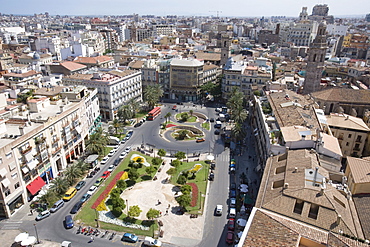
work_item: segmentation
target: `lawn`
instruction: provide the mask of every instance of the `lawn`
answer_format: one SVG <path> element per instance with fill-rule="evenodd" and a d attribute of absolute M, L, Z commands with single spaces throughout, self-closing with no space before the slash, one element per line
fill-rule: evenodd
<path fill-rule="evenodd" d="M 196 122 L 197 118 L 196 116 L 190 116 L 190 113 L 188 112 L 189 117 L 186 122 Z M 178 120 L 182 119 L 181 118 L 181 114 L 183 113 L 179 113 L 175 115 L 175 118 Z"/>
<path fill-rule="evenodd" d="M 203 124 L 202 122 L 202 127 L 205 129 L 210 130 L 210 123 L 208 122 L 204 122 Z"/>
<path fill-rule="evenodd" d="M 96 227 L 96 220 L 95 222 L 96 212 L 91 207 L 100 195 L 104 190 L 106 185 L 107 185 L 112 181 L 116 174 L 122 171 L 126 171 L 130 168 L 128 166 L 130 158 L 133 154 L 137 154 L 143 156 L 147 161 L 147 162 L 151 163 L 152 157 L 147 156 L 135 151 L 131 151 L 126 157 L 117 167 L 112 173 L 99 188 L 97 192 L 89 199 L 78 213 L 74 219 L 81 222 L 85 226 L 91 226 Z M 121 232 L 125 231 L 139 235 L 153 236 L 154 230 L 158 228 L 157 224 L 152 224 L 149 231 L 140 230 L 140 229 L 127 228 L 120 226 L 103 222 L 99 222 L 100 228 L 108 230 L 112 230 Z M 139 174 L 144 175 L 143 177 L 139 177 L 136 182 L 140 182 L 148 179 L 149 176 L 145 174 L 145 166 L 141 167 L 143 168 L 138 169 Z M 123 219 L 127 216 L 123 213 L 118 219 Z M 143 222 L 139 220 L 136 220 L 135 223 L 140 224 Z M 127 212 L 126 208 L 123 212 Z"/>
<path fill-rule="evenodd" d="M 195 179 L 189 179 L 188 178 L 187 183 L 194 183 L 197 185 L 198 189 L 198 193 L 205 195 L 206 191 L 208 176 L 209 166 L 210 165 L 203 161 L 196 161 L 192 162 L 183 162 L 181 166 L 179 166 L 176 172 L 171 178 L 171 182 L 172 184 L 182 186 L 176 183 L 176 182 L 180 172 L 188 170 L 194 168 L 195 164 L 201 164 L 204 168 L 200 169 L 196 175 Z M 204 205 L 204 197 L 200 195 L 198 195 L 198 199 L 197 204 L 195 207 L 188 207 L 186 208 L 189 213 L 194 214 L 198 214 L 198 211 L 203 211 Z"/>

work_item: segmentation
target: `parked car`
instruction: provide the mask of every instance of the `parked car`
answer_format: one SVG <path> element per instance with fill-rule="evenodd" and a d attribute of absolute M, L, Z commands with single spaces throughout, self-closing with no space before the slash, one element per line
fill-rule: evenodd
<path fill-rule="evenodd" d="M 111 173 L 110 171 L 106 171 L 102 174 L 101 178 L 105 179 L 108 178 Z"/>
<path fill-rule="evenodd" d="M 232 231 L 228 231 L 226 237 L 226 243 L 229 244 L 233 244 L 234 240 L 234 232 Z"/>
<path fill-rule="evenodd" d="M 90 194 L 90 196 L 96 192 L 97 188 L 97 186 L 91 186 L 87 193 L 88 194 Z"/>
<path fill-rule="evenodd" d="M 219 135 L 220 134 L 220 130 L 218 129 L 217 128 L 214 132 L 215 135 Z"/>
<path fill-rule="evenodd" d="M 214 118 L 210 118 L 210 122 L 214 122 L 216 120 Z"/>
<path fill-rule="evenodd" d="M 113 164 L 114 166 L 118 166 L 121 160 L 121 158 L 119 158 L 115 160 Z"/>
<path fill-rule="evenodd" d="M 230 190 L 230 196 L 231 198 L 235 198 L 236 196 L 236 191 L 237 190 L 234 189 Z"/>
<path fill-rule="evenodd" d="M 236 216 L 236 209 L 234 208 L 230 208 L 229 211 L 229 218 L 235 218 Z"/>
<path fill-rule="evenodd" d="M 83 195 L 80 200 L 82 203 L 86 202 L 91 196 L 91 194 L 87 193 Z"/>
<path fill-rule="evenodd" d="M 206 140 L 203 138 L 197 138 L 196 141 L 197 143 L 204 142 Z"/>
<path fill-rule="evenodd" d="M 50 212 L 53 213 L 60 209 L 60 208 L 64 206 L 64 200 L 60 199 L 62 200 L 59 200 L 56 202 L 54 204 L 50 209 Z"/>
<path fill-rule="evenodd" d="M 222 214 L 223 206 L 222 205 L 218 205 L 216 206 L 215 215 L 221 216 Z"/>
<path fill-rule="evenodd" d="M 124 241 L 132 243 L 136 243 L 138 240 L 138 236 L 135 235 L 130 233 L 126 233 L 122 236 L 121 241 Z"/>
<path fill-rule="evenodd" d="M 135 124 L 134 127 L 136 128 L 141 126 L 143 124 L 139 122 Z"/>
<path fill-rule="evenodd" d="M 107 171 L 111 173 L 115 168 L 115 166 L 114 165 L 110 165 L 107 170 Z"/>
<path fill-rule="evenodd" d="M 229 230 L 233 231 L 235 228 L 235 220 L 233 219 L 229 219 L 227 224 L 228 226 L 228 230 Z"/>
<path fill-rule="evenodd" d="M 231 190 L 235 190 L 236 188 L 236 183 L 231 183 L 230 188 Z"/>
<path fill-rule="evenodd" d="M 127 146 L 125 149 L 125 152 L 128 153 L 131 151 L 131 146 Z"/>
<path fill-rule="evenodd" d="M 236 205 L 236 198 L 230 198 L 230 207 L 235 207 Z"/>
<path fill-rule="evenodd" d="M 65 228 L 68 229 L 73 228 L 74 224 L 73 220 L 71 215 L 67 215 L 66 217 L 65 215 L 65 222 L 64 220 L 65 224 Z"/>
<path fill-rule="evenodd" d="M 145 237 L 143 244 L 145 246 L 159 247 L 163 245 L 162 244 L 160 240 L 155 239 L 151 237 Z"/>
<path fill-rule="evenodd" d="M 214 180 L 214 174 L 212 171 L 209 175 L 209 180 L 212 181 Z"/>
<path fill-rule="evenodd" d="M 100 163 L 102 165 L 106 164 L 109 159 L 109 157 L 107 156 L 103 158 Z"/>
<path fill-rule="evenodd" d="M 84 204 L 80 201 L 78 201 L 73 207 L 70 212 L 72 214 L 73 214 L 77 213 L 82 206 Z"/>
<path fill-rule="evenodd" d="M 51 214 L 49 210 L 46 210 L 41 212 L 37 215 L 36 220 L 37 221 L 39 221 L 46 218 L 50 216 L 50 214 Z"/>
<path fill-rule="evenodd" d="M 113 150 L 111 150 L 108 155 L 108 157 L 112 157 L 114 155 L 115 151 Z"/>
<path fill-rule="evenodd" d="M 74 187 L 78 190 L 82 189 L 81 188 L 85 186 L 86 182 L 85 181 L 81 181 Z"/>
<path fill-rule="evenodd" d="M 128 154 L 124 151 L 120 154 L 119 158 L 121 159 L 126 158 L 124 157 Z"/>
<path fill-rule="evenodd" d="M 101 177 L 99 178 L 95 181 L 94 186 L 98 187 L 103 183 L 104 179 L 104 178 Z"/>

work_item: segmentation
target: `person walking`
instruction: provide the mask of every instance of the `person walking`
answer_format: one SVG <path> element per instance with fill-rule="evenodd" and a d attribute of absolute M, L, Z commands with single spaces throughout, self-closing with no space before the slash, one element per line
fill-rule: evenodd
<path fill-rule="evenodd" d="M 94 237 L 92 235 L 90 238 L 90 242 L 94 242 Z"/>

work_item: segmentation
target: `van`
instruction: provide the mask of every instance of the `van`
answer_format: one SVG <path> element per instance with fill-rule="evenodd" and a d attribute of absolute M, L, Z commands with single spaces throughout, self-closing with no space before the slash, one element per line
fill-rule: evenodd
<path fill-rule="evenodd" d="M 217 128 L 221 128 L 222 126 L 222 122 L 220 121 L 216 121 L 214 127 Z"/>
<path fill-rule="evenodd" d="M 65 194 L 63 198 L 64 201 L 68 201 L 74 197 L 77 192 L 77 189 L 75 188 L 70 188 Z"/>
<path fill-rule="evenodd" d="M 145 246 L 158 247 L 162 246 L 162 242 L 159 240 L 155 239 L 151 237 L 145 237 L 143 244 Z"/>
<path fill-rule="evenodd" d="M 57 200 L 59 201 L 55 202 L 53 206 L 51 207 L 50 212 L 53 213 L 60 209 L 60 208 L 64 206 L 64 201 L 62 200 Z"/>
<path fill-rule="evenodd" d="M 230 208 L 229 213 L 229 218 L 235 218 L 236 216 L 236 209 L 234 208 Z"/>

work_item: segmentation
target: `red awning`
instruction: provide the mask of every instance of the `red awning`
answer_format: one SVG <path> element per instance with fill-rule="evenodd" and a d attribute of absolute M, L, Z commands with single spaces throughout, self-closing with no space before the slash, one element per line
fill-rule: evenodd
<path fill-rule="evenodd" d="M 26 187 L 31 194 L 34 195 L 46 184 L 44 180 L 39 176 L 37 178 L 28 185 Z"/>

